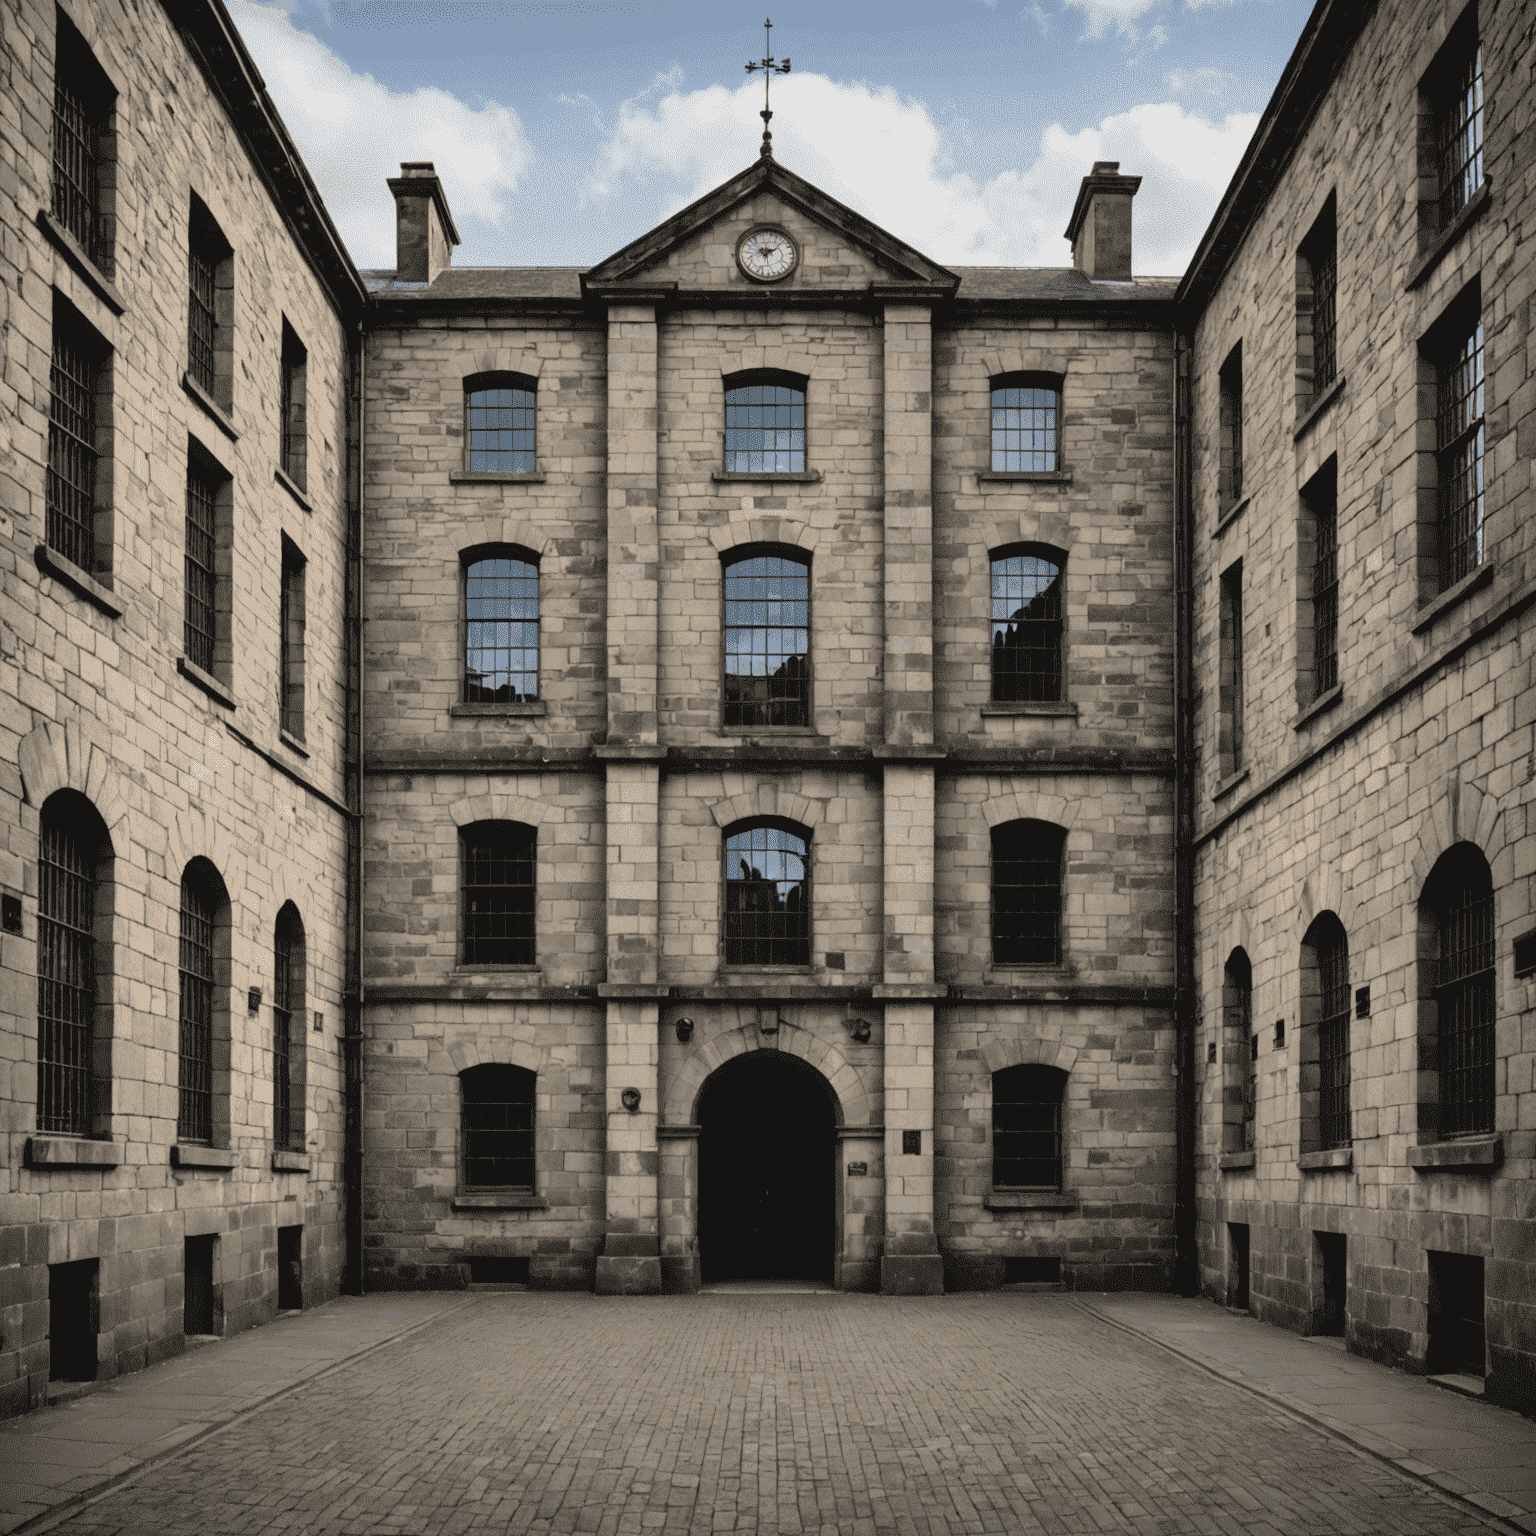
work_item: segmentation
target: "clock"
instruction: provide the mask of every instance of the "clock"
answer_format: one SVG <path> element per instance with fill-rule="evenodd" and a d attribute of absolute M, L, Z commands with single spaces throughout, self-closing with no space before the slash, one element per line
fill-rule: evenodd
<path fill-rule="evenodd" d="M 789 275 L 797 265 L 799 254 L 796 244 L 785 231 L 771 226 L 754 228 L 742 237 L 737 246 L 737 262 L 744 274 L 754 280 L 764 282 L 777 281 Z"/>

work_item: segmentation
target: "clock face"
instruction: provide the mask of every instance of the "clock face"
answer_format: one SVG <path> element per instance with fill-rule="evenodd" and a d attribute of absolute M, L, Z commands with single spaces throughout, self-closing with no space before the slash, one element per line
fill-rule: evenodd
<path fill-rule="evenodd" d="M 739 243 L 737 255 L 740 266 L 747 275 L 761 281 L 773 281 L 787 276 L 794 268 L 798 259 L 798 252 L 794 243 L 785 232 L 773 228 L 759 228 L 748 232 Z"/>

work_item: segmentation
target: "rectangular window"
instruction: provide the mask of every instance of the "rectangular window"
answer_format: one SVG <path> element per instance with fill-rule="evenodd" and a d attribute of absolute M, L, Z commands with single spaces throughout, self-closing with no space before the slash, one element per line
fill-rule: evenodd
<path fill-rule="evenodd" d="M 178 1139 L 206 1143 L 212 1139 L 213 1104 L 214 910 L 190 878 L 183 880 L 181 898 L 179 971 L 180 975 Z"/>
<path fill-rule="evenodd" d="M 1433 72 L 1446 87 L 1435 112 L 1438 183 L 1438 226 L 1442 231 L 1450 226 L 1483 185 L 1483 77 L 1480 45 L 1474 25 L 1458 29 L 1460 34 L 1437 62 Z"/>
<path fill-rule="evenodd" d="M 1337 514 L 1337 459 L 1332 457 L 1303 490 L 1298 532 L 1299 616 L 1298 653 L 1298 697 L 1303 708 L 1328 693 L 1339 684 L 1339 574 Z"/>
<path fill-rule="evenodd" d="M 1021 546 L 1009 551 L 994 552 L 991 559 L 991 697 L 993 702 L 1059 701 L 1063 699 L 1063 557 L 1060 551 L 1036 546 Z"/>
<path fill-rule="evenodd" d="M 1484 336 L 1480 315 L 1458 338 L 1438 368 L 1436 425 L 1440 588 L 1446 590 L 1476 569 L 1484 560 L 1484 473 L 1485 411 Z"/>
<path fill-rule="evenodd" d="M 1437 1053 L 1441 1107 L 1439 1133 L 1443 1138 L 1486 1133 L 1494 1129 L 1496 995 L 1494 961 L 1494 904 L 1491 890 L 1461 887 L 1450 892 L 1438 915 L 1440 953 L 1436 973 Z"/>
<path fill-rule="evenodd" d="M 462 965 L 467 966 L 534 965 L 536 961 L 536 882 L 537 836 L 536 829 L 513 822 L 483 822 L 466 827 L 461 833 L 463 934 Z"/>
<path fill-rule="evenodd" d="M 1298 365 L 1298 415 L 1302 414 L 1328 390 L 1337 378 L 1337 249 L 1335 199 L 1331 194 L 1298 252 L 1297 293 Z"/>
<path fill-rule="evenodd" d="M 1349 1147 L 1352 1133 L 1350 1095 L 1351 1071 L 1350 1031 L 1350 1004 L 1347 947 L 1320 946 L 1317 955 L 1321 1018 L 1318 1026 L 1319 1112 L 1319 1142 L 1322 1149 Z"/>
<path fill-rule="evenodd" d="M 307 386 L 307 351 L 285 319 L 282 328 L 282 350 L 280 364 L 280 468 L 302 490 L 306 488 L 307 446 L 306 392 Z"/>
<path fill-rule="evenodd" d="M 1219 758 L 1222 777 L 1226 778 L 1242 770 L 1244 749 L 1244 695 L 1242 562 L 1238 561 L 1222 575 L 1220 583 L 1219 729 Z"/>
<path fill-rule="evenodd" d="M 92 1029 L 96 1003 L 94 920 L 96 885 L 94 870 L 96 853 L 80 823 L 80 813 L 54 799 L 44 813 L 40 835 L 37 944 L 38 992 L 38 1131 L 84 1136 L 91 1131 Z"/>
<path fill-rule="evenodd" d="M 1219 375 L 1219 416 L 1220 446 L 1218 504 L 1222 512 L 1236 505 L 1244 496 L 1243 455 L 1243 403 L 1242 348 L 1240 342 L 1232 350 Z"/>
<path fill-rule="evenodd" d="M 305 609 L 306 563 L 304 556 L 285 536 L 282 542 L 279 630 L 280 634 L 279 680 L 280 729 L 301 742 L 305 731 Z"/>
<path fill-rule="evenodd" d="M 214 675 L 218 648 L 219 585 L 217 548 L 219 479 L 209 466 L 196 455 L 189 455 L 187 472 L 184 568 L 184 652 L 186 659 L 210 675 Z"/>
<path fill-rule="evenodd" d="M 49 548 L 88 573 L 94 572 L 96 561 L 96 506 L 98 486 L 98 388 L 105 369 L 105 349 L 89 328 L 62 301 L 55 301 L 50 376 L 48 462 L 46 481 L 46 541 Z"/>
<path fill-rule="evenodd" d="M 115 160 L 111 133 L 116 93 L 76 29 L 59 12 L 57 20 L 52 135 L 51 214 L 78 243 L 88 258 L 105 272 L 110 272 L 113 240 L 108 208 Z"/>
<path fill-rule="evenodd" d="M 231 248 L 208 209 L 194 195 L 189 224 L 189 270 L 187 378 L 226 414 L 232 406 L 233 257 Z"/>
<path fill-rule="evenodd" d="M 764 727 L 805 727 L 811 724 L 809 658 L 809 562 L 790 554 L 750 553 L 741 559 L 728 558 L 723 570 L 725 619 L 724 636 L 723 722 L 726 729 Z"/>
<path fill-rule="evenodd" d="M 727 382 L 725 426 L 725 470 L 730 473 L 800 473 L 806 470 L 806 400 L 803 382 L 735 376 Z"/>
<path fill-rule="evenodd" d="M 1031 374 L 1011 374 L 994 377 L 991 382 L 991 471 L 1021 474 L 1056 472 L 1061 466 L 1061 378 Z"/>

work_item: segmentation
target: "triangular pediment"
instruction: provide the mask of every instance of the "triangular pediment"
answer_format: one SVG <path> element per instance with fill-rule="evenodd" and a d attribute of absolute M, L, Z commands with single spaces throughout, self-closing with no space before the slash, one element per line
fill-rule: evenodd
<path fill-rule="evenodd" d="M 585 273 L 582 286 L 590 293 L 633 287 L 640 291 L 662 285 L 681 292 L 801 292 L 851 292 L 912 286 L 915 293 L 954 292 L 957 276 L 770 158 L 764 158 Z M 790 275 L 774 283 L 755 282 L 738 267 L 736 255 L 741 236 L 760 225 L 781 229 L 794 240 L 799 258 Z"/>

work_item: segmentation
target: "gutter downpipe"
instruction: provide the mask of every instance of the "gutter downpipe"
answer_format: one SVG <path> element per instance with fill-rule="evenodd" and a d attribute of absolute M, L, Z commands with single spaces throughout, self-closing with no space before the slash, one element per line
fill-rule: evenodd
<path fill-rule="evenodd" d="M 1176 1097 L 1175 1288 L 1182 1295 L 1195 1295 L 1199 1288 L 1196 1170 L 1197 1120 L 1194 853 L 1193 532 L 1191 386 L 1192 342 L 1174 320 L 1175 456 L 1174 569 L 1176 609 L 1175 658 L 1175 899 L 1174 922 L 1175 964 Z"/>
<path fill-rule="evenodd" d="M 344 1291 L 355 1296 L 363 1294 L 363 1132 L 364 1122 L 363 1031 L 363 838 L 364 792 L 363 756 L 364 612 L 363 565 L 365 514 L 366 334 L 363 317 L 358 318 L 354 381 L 357 392 L 355 423 L 356 476 L 349 530 L 348 579 L 351 589 L 348 617 L 349 736 L 348 801 L 350 807 L 347 882 L 348 905 L 344 1051 L 344 1152 L 345 1248 Z"/>

